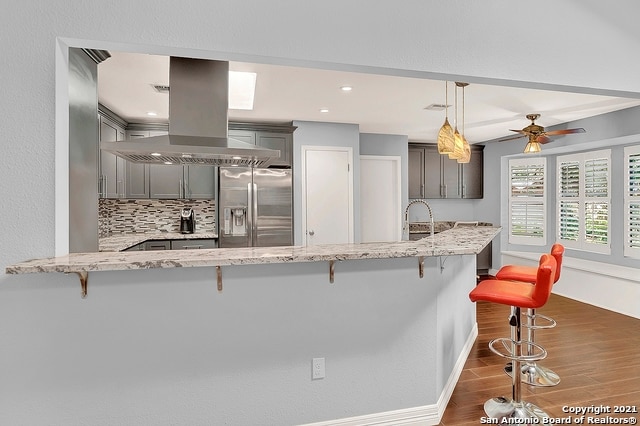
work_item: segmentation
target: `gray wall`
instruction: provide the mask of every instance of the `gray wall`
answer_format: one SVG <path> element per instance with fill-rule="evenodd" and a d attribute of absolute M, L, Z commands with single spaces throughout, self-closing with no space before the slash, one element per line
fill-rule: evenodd
<path fill-rule="evenodd" d="M 380 134 L 360 133 L 360 155 L 400 156 L 402 173 L 401 180 L 401 196 L 403 209 L 408 204 L 408 176 L 406 172 L 408 168 L 408 137 L 405 135 L 392 135 Z"/>
<path fill-rule="evenodd" d="M 612 169 L 610 225 L 611 255 L 606 255 L 567 249 L 566 256 L 594 261 L 634 267 L 640 267 L 640 260 L 623 257 L 624 221 L 624 183 L 623 146 L 640 144 L 640 106 L 563 124 L 548 129 L 584 127 L 587 133 L 554 138 L 553 142 L 543 146 L 541 154 L 547 158 L 547 232 L 547 247 L 508 244 L 508 232 L 503 232 L 499 239 L 494 240 L 493 249 L 493 268 L 500 268 L 500 250 L 508 250 L 538 252 L 548 250 L 556 240 L 557 225 L 556 220 L 556 159 L 558 155 L 602 149 L 611 149 L 611 161 Z M 486 214 L 487 220 L 496 223 L 502 223 L 503 229 L 508 230 L 508 207 L 507 176 L 508 158 L 523 157 L 522 151 L 526 142 L 522 139 L 506 143 L 487 142 L 485 146 L 485 187 L 484 198 L 477 203 L 478 210 Z M 501 190 L 487 191 L 487 188 L 500 188 Z"/>
<path fill-rule="evenodd" d="M 2 56 L 3 95 L 0 101 L 0 136 L 4 166 L 0 170 L 0 242 L 0 267 L 28 259 L 54 255 L 56 242 L 69 234 L 62 224 L 56 228 L 55 204 L 60 204 L 60 221 L 67 222 L 68 190 L 64 171 L 57 175 L 54 169 L 68 158 L 68 124 L 60 120 L 68 106 L 66 85 L 55 84 L 63 79 L 67 46 L 320 67 L 421 77 L 572 90 L 591 93 L 628 92 L 637 97 L 640 93 L 638 43 L 640 27 L 636 23 L 637 0 L 538 1 L 535 10 L 544 11 L 544 31 L 532 31 L 530 25 L 523 25 L 522 16 L 531 16 L 531 4 L 506 0 L 487 2 L 409 0 L 405 2 L 338 1 L 310 2 L 235 0 L 178 2 L 159 0 L 152 3 L 117 0 L 104 4 L 64 0 L 53 2 L 11 2 L 0 15 Z M 80 300 L 77 278 L 60 274 L 13 276 L 0 275 L 0 334 L 3 348 L 0 360 L 0 424 L 35 424 L 25 418 L 38 418 L 50 424 L 126 424 L 141 407 L 166 416 L 149 418 L 151 423 L 177 423 L 181 414 L 186 412 L 192 425 L 205 424 L 210 409 L 226 409 L 214 397 L 203 402 L 201 390 L 210 389 L 214 380 L 197 369 L 203 353 L 188 318 L 200 325 L 212 318 L 193 314 L 218 309 L 221 314 L 211 327 L 224 327 L 226 337 L 250 345 L 241 332 L 261 322 L 248 310 L 234 322 L 221 313 L 261 301 L 266 318 L 274 321 L 269 312 L 279 312 L 288 296 L 287 290 L 266 279 L 260 292 L 249 291 L 235 304 L 211 302 L 209 297 L 192 298 L 191 292 L 203 292 L 215 285 L 210 270 L 148 271 L 92 274 L 88 300 Z M 263 401 L 258 395 L 246 404 L 244 389 L 258 389 L 267 399 L 280 395 L 272 380 L 295 366 L 276 352 L 270 367 L 265 364 L 264 352 L 250 347 L 236 355 L 245 359 L 244 370 L 207 365 L 241 387 L 229 387 L 226 401 L 241 410 Z M 350 348 L 352 365 L 358 367 L 362 356 L 376 351 L 381 337 L 374 332 L 360 340 L 345 339 L 343 345 Z M 344 394 L 325 393 L 299 402 L 313 412 L 349 400 L 356 386 L 346 386 Z M 373 396 L 393 386 L 394 374 L 361 391 Z M 283 353 L 297 349 L 298 342 L 281 333 L 276 347 Z M 309 296 L 294 299 L 292 309 L 321 308 Z M 288 400 L 260 406 L 272 414 L 289 406 Z M 404 315 L 407 304 L 420 300 L 410 291 L 396 309 Z M 185 401 L 179 411 L 164 412 L 164 402 L 177 400 Z M 370 303 L 384 306 L 385 293 L 369 292 Z M 543 56 L 546 66 L 531 66 L 532 50 Z M 291 317 L 301 329 L 312 330 L 316 323 Z M 367 317 L 345 317 L 347 327 Z M 416 342 L 402 340 L 397 342 L 404 351 Z M 135 352 L 137 348 L 154 359 L 152 364 Z M 593 67 L 593 58 L 610 67 Z M 216 342 L 209 341 L 207 351 L 215 352 Z M 183 367 L 165 370 L 163 362 Z M 56 143 L 60 144 L 64 156 L 56 156 Z M 379 360 L 368 368 L 386 368 Z M 84 406 L 89 408 L 80 418 L 75 414 Z M 396 360 L 399 370 L 404 367 L 402 358 Z M 171 391 L 180 382 L 179 396 Z M 122 374 L 108 375 L 120 366 Z M 291 387 L 298 395 L 306 389 Z M 339 418 L 341 412 L 326 413 Z M 407 328 L 400 325 L 398 336 Z"/>
<path fill-rule="evenodd" d="M 297 126 L 294 136 L 293 152 L 294 158 L 293 170 L 294 212 L 294 245 L 302 245 L 304 240 L 302 235 L 301 198 L 302 189 L 301 176 L 301 146 L 335 146 L 352 148 L 353 156 L 353 204 L 354 242 L 360 242 L 360 229 L 358 225 L 360 216 L 360 210 L 359 191 L 360 187 L 359 148 L 359 126 L 354 124 L 347 124 L 303 121 L 294 121 L 292 125 Z"/>

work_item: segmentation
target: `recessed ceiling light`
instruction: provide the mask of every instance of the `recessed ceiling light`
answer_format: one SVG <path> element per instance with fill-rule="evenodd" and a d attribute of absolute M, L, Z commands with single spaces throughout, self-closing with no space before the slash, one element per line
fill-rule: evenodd
<path fill-rule="evenodd" d="M 243 158 L 239 156 L 238 156 L 233 156 L 232 159 L 237 160 L 239 160 Z"/>
<path fill-rule="evenodd" d="M 154 152 L 149 155 L 153 156 L 157 156 L 155 157 L 161 156 L 161 154 L 156 152 Z"/>
<path fill-rule="evenodd" d="M 319 111 L 322 113 L 328 113 L 329 111 L 329 109 L 325 108 L 321 108 Z"/>
<path fill-rule="evenodd" d="M 343 91 L 348 92 L 352 90 L 353 89 L 352 86 L 344 85 L 346 86 L 342 86 L 339 88 Z"/>
<path fill-rule="evenodd" d="M 165 161 L 164 163 L 165 165 L 169 165 L 174 164 L 170 161 Z"/>
<path fill-rule="evenodd" d="M 157 116 L 157 113 L 152 111 L 150 111 L 146 113 L 148 116 Z"/>
<path fill-rule="evenodd" d="M 183 153 L 181 156 L 183 157 L 181 158 L 192 158 L 192 155 L 187 153 Z"/>

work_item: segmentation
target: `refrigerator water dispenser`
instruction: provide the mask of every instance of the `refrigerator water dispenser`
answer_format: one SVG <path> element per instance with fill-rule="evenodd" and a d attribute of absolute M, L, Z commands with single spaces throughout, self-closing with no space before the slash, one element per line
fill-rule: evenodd
<path fill-rule="evenodd" d="M 235 207 L 228 207 L 224 208 L 224 234 L 235 236 L 246 236 L 248 232 L 247 221 L 247 208 L 244 206 L 239 206 Z"/>

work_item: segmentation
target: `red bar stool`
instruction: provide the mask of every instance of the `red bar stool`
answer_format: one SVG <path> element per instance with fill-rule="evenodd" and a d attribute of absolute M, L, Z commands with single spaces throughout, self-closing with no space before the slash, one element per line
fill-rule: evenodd
<path fill-rule="evenodd" d="M 511 360 L 515 371 L 520 370 L 522 362 L 536 361 L 546 357 L 546 351 L 539 344 L 521 340 L 521 308 L 539 308 L 546 303 L 550 295 L 556 271 L 556 260 L 549 254 L 543 254 L 540 259 L 539 265 L 537 269 L 535 283 L 518 282 L 506 280 L 485 280 L 479 283 L 469 295 L 471 301 L 476 302 L 482 300 L 511 306 L 511 314 L 509 318 L 509 323 L 511 327 L 511 337 L 493 339 L 489 344 L 489 348 L 498 355 Z M 521 380 L 512 374 L 512 398 L 499 397 L 493 398 L 485 402 L 484 409 L 488 417 L 501 420 L 513 418 L 522 419 L 541 419 L 550 417 L 545 412 L 535 405 L 521 399 Z M 523 353 L 523 346 L 531 347 L 533 353 Z"/>
<path fill-rule="evenodd" d="M 558 374 L 551 370 L 538 364 L 534 361 L 530 361 L 522 364 L 521 371 L 521 380 L 528 385 L 539 386 L 555 386 L 560 382 L 560 378 Z M 537 268 L 532 266 L 506 265 L 500 269 L 495 277 L 500 280 L 509 280 L 534 283 L 536 279 Z M 528 341 L 535 342 L 535 330 L 552 328 L 556 326 L 556 322 L 548 316 L 537 314 L 535 309 L 528 309 L 526 314 L 527 320 L 526 324 Z M 561 273 L 561 269 L 564 250 L 564 246 L 558 243 L 552 246 L 550 254 L 556 259 L 556 271 L 554 279 L 554 284 L 559 280 Z M 505 367 L 505 372 L 511 376 L 512 372 L 512 364 L 508 363 Z M 536 324 L 537 319 L 544 322 L 541 324 Z M 532 350 L 532 348 L 527 348 L 527 351 Z"/>

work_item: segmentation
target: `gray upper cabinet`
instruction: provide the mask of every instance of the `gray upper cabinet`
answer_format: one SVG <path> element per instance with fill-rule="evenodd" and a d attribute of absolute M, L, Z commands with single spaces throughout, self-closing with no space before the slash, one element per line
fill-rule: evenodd
<path fill-rule="evenodd" d="M 149 165 L 150 183 L 150 198 L 157 198 L 172 199 L 183 198 L 183 191 L 184 187 L 183 178 L 183 165 Z"/>
<path fill-rule="evenodd" d="M 408 184 L 409 198 L 412 199 L 425 198 L 425 152 L 424 148 L 418 147 L 409 147 L 408 152 L 408 170 L 409 168 Z"/>
<path fill-rule="evenodd" d="M 483 198 L 483 146 L 471 145 L 471 162 L 466 164 L 458 164 L 456 160 L 450 160 L 448 156 L 439 154 L 435 144 L 409 144 L 409 198 L 422 198 L 435 199 L 439 198 L 454 199 L 464 198 L 469 199 Z"/>
<path fill-rule="evenodd" d="M 256 145 L 261 147 L 280 151 L 280 157 L 273 162 L 272 166 L 285 166 L 292 167 L 292 160 L 293 138 L 292 134 L 283 134 L 264 132 L 257 132 L 256 137 Z"/>
<path fill-rule="evenodd" d="M 150 181 L 149 166 L 146 164 L 142 164 L 134 163 L 124 160 L 126 169 L 125 190 L 126 198 L 134 198 L 138 199 L 143 198 L 149 198 L 150 194 Z M 127 131 L 127 139 L 131 140 L 148 137 L 149 135 L 149 131 Z"/>
<path fill-rule="evenodd" d="M 99 151 L 99 166 L 100 164 L 98 181 L 99 185 L 98 191 L 101 198 L 121 198 L 125 196 L 125 160 L 122 159 L 110 153 Z M 100 141 L 110 142 L 111 141 L 120 141 L 125 139 L 125 133 L 124 129 L 114 122 L 101 115 L 99 116 L 100 126 Z"/>
<path fill-rule="evenodd" d="M 228 137 L 236 139 L 244 142 L 266 148 L 280 151 L 280 157 L 272 162 L 271 166 L 284 167 L 291 167 L 293 155 L 293 132 L 295 127 L 287 125 L 277 125 L 253 123 L 229 123 Z"/>
<path fill-rule="evenodd" d="M 213 199 L 215 196 L 216 180 L 216 168 L 213 166 L 203 166 L 195 165 L 193 166 L 185 166 L 183 173 L 184 191 L 183 193 L 185 198 L 194 199 Z"/>
<path fill-rule="evenodd" d="M 483 146 L 479 146 L 471 145 L 471 158 L 469 163 L 461 165 L 462 183 L 461 188 L 462 194 L 462 198 L 477 199 L 483 198 Z"/>

